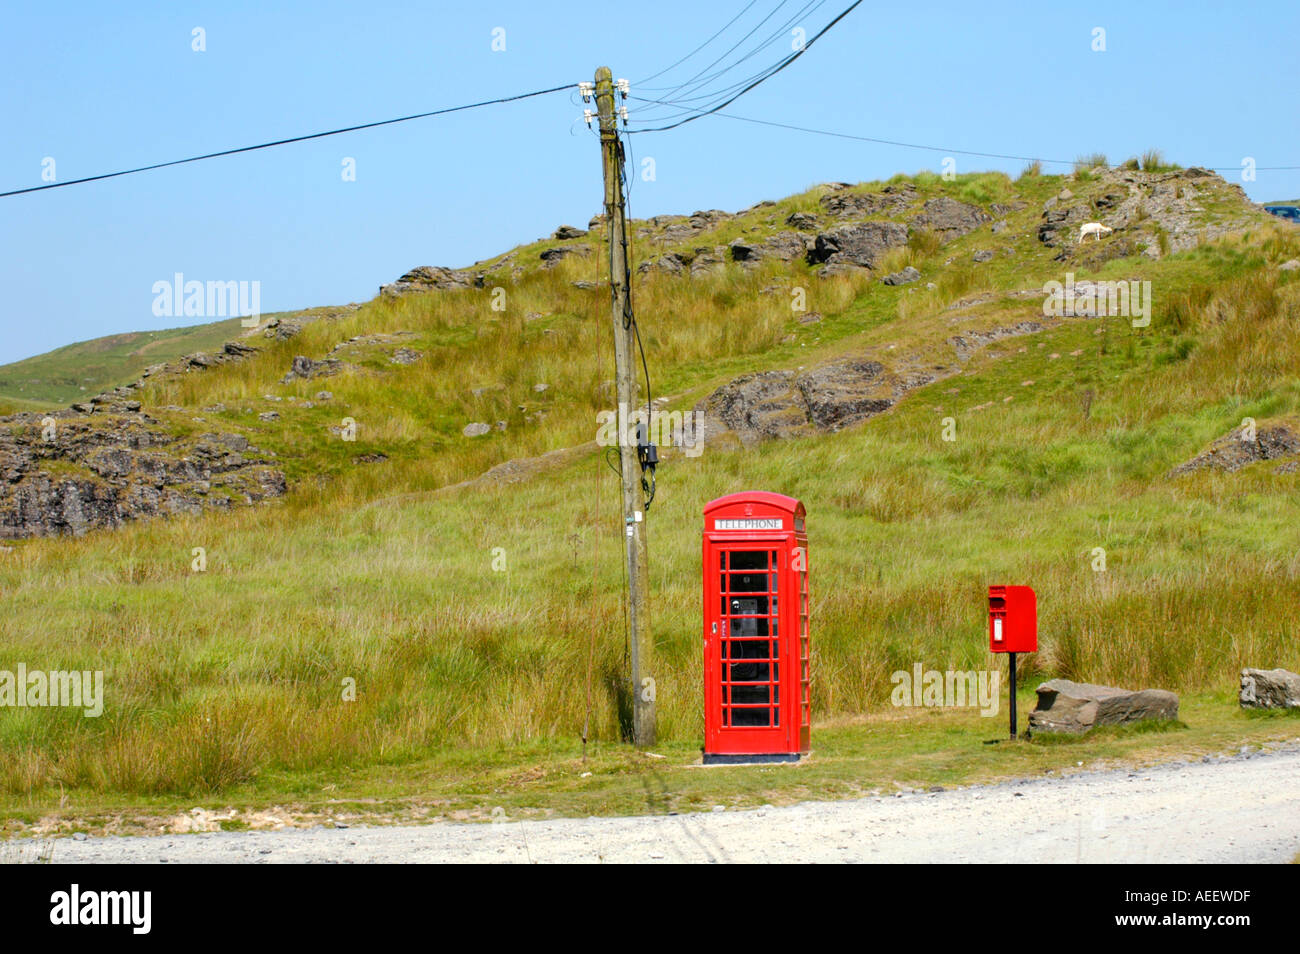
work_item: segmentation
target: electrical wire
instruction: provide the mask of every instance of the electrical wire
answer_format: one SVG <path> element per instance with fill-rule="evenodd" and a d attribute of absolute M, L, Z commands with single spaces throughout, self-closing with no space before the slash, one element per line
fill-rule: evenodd
<path fill-rule="evenodd" d="M 711 82 L 731 72 L 769 47 L 784 36 L 792 24 L 815 12 L 825 4 L 826 0 L 810 0 L 750 51 L 718 71 L 693 82 L 689 79 L 667 95 L 658 98 L 665 101 L 671 98 L 671 103 L 663 103 L 664 106 L 674 105 L 683 107 L 675 114 L 665 117 L 655 117 L 654 121 L 661 122 L 690 112 L 697 107 L 685 107 L 684 104 L 707 100 L 718 103 L 731 92 L 742 87 L 776 69 L 780 62 L 770 65 L 755 73 L 725 87 L 706 90 Z M 687 92 L 694 95 L 680 95 Z"/>
<path fill-rule="evenodd" d="M 840 13 L 800 48 L 782 60 L 772 69 L 721 103 L 712 107 L 664 126 L 628 131 L 631 134 L 668 131 L 716 112 L 738 99 L 765 81 L 783 70 L 809 50 L 816 42 L 861 4 L 862 0 L 856 0 Z"/>
<path fill-rule="evenodd" d="M 752 0 L 726 24 L 710 37 L 685 56 L 672 64 L 656 73 L 637 81 L 633 84 L 639 87 L 648 82 L 661 76 L 685 62 L 699 52 L 729 28 L 756 4 L 759 0 Z"/>
<path fill-rule="evenodd" d="M 1073 166 L 1078 161 L 976 151 L 871 137 L 768 120 L 714 110 L 710 115 L 761 125 L 806 133 L 869 143 L 983 158 L 1001 159 Z M 1256 166 L 1256 171 L 1291 171 L 1300 170 L 1300 166 Z M 1241 165 L 1231 166 L 1214 166 L 1204 167 L 1211 171 L 1219 172 L 1240 170 Z M 656 102 L 632 95 L 628 98 L 642 101 Z M 1121 168 L 1115 165 L 1106 168 Z"/>
<path fill-rule="evenodd" d="M 0 193 L 0 198 L 114 178 L 157 169 L 270 148 L 283 145 L 328 137 L 346 133 L 499 104 L 507 103 L 557 92 L 574 87 L 575 83 L 567 83 L 562 85 L 521 94 L 367 123 L 225 150 L 108 173 L 14 190 Z"/>

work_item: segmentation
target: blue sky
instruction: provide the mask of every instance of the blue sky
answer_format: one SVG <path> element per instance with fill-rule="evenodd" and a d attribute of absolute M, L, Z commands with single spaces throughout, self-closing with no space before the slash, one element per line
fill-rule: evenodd
<path fill-rule="evenodd" d="M 106 181 L 0 199 L 0 287 L 4 287 L 0 363 L 100 335 L 194 323 L 152 314 L 153 284 L 181 272 L 189 279 L 259 281 L 263 312 L 369 299 L 380 284 L 419 264 L 464 265 L 546 235 L 562 222 L 583 225 L 601 204 L 599 155 L 575 97 L 566 93 Z M 745 1 L 605 5 L 524 3 L 227 2 L 11 4 L 0 43 L 4 98 L 0 103 L 0 191 L 41 184 L 42 161 L 52 157 L 60 180 L 585 80 L 603 63 L 631 81 L 659 71 L 694 48 L 744 7 Z M 1116 162 L 1153 145 L 1183 165 L 1300 165 L 1296 117 L 1300 4 L 1294 3 L 864 3 L 797 62 L 729 108 L 739 115 L 956 149 L 1067 159 L 1100 150 Z M 633 137 L 636 158 L 654 157 L 656 180 L 634 183 L 633 215 L 739 208 L 831 180 L 861 181 L 938 166 L 947 154 L 837 140 L 709 117 L 665 133 Z M 778 0 L 759 0 L 717 43 L 647 86 L 668 86 L 702 68 L 777 6 Z M 1259 172 L 1253 183 L 1227 171 L 1256 200 L 1300 198 L 1300 172 Z M 796 21 L 810 36 L 849 2 L 829 0 Z M 958 172 L 990 168 L 1017 173 L 1024 163 L 955 156 Z M 737 70 L 736 79 L 780 58 L 791 46 L 784 38 Z M 768 23 L 775 26 L 809 3 L 794 0 Z M 356 159 L 356 182 L 341 177 L 345 157 Z M 206 51 L 191 49 L 196 26 L 204 30 Z M 1105 52 L 1092 50 L 1096 27 L 1105 29 Z M 491 49 L 497 27 L 505 29 L 505 51 Z"/>

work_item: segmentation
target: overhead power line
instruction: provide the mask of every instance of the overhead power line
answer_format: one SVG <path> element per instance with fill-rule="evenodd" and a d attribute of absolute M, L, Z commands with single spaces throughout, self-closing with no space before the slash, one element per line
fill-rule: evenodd
<path fill-rule="evenodd" d="M 631 133 L 661 132 L 673 129 L 718 111 L 735 101 L 765 81 L 783 70 L 809 50 L 813 44 L 841 21 L 859 5 L 863 0 L 857 0 L 840 13 L 801 47 L 747 85 L 738 92 L 716 105 L 666 125 L 645 129 L 630 130 Z"/>
<path fill-rule="evenodd" d="M 717 86 L 717 82 L 734 73 L 744 64 L 784 37 L 788 37 L 791 26 L 820 8 L 827 0 L 812 0 L 772 30 L 770 34 L 742 56 L 708 75 L 702 75 L 737 49 L 786 3 L 782 0 L 781 5 L 722 56 L 686 81 L 666 92 L 661 91 L 657 98 L 662 104 L 660 108 L 675 108 L 674 112 L 664 116 L 640 116 L 637 121 L 645 127 L 653 123 L 664 123 L 720 103 L 731 93 L 770 73 L 782 64 L 778 61 L 725 86 Z"/>
<path fill-rule="evenodd" d="M 728 29 L 757 3 L 757 0 L 751 0 L 748 4 L 719 30 L 689 53 L 669 66 L 645 78 L 635 81 L 634 85 L 639 86 L 659 77 L 685 62 L 702 50 Z"/>
<path fill-rule="evenodd" d="M 235 148 L 108 173 L 14 190 L 0 193 L 0 198 L 114 178 L 157 169 L 270 148 L 283 145 L 328 137 L 356 131 L 401 123 L 409 121 L 516 101 L 561 91 L 573 87 L 576 83 L 568 83 L 552 88 L 419 113 L 385 120 L 371 122 L 320 132 Z"/>
<path fill-rule="evenodd" d="M 1080 161 L 976 151 L 872 137 L 757 118 L 714 110 L 711 115 L 759 125 L 842 139 L 943 153 L 947 154 L 1063 165 L 1076 165 Z M 1256 171 L 1300 171 L 1300 165 L 1256 166 Z M 1241 170 L 1240 165 L 1202 167 L 1211 171 L 1220 172 Z M 662 101 L 633 96 L 628 98 L 644 102 L 659 103 Z"/>

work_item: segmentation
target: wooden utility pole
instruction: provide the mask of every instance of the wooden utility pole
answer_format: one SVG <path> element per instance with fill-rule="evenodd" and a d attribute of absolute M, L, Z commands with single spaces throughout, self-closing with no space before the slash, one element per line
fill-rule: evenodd
<path fill-rule="evenodd" d="M 614 83 L 609 67 L 599 67 L 595 74 L 595 96 L 598 112 L 604 183 L 604 212 L 610 247 L 611 304 L 615 345 L 618 430 L 628 588 L 626 612 L 629 626 L 632 702 L 632 741 L 638 747 L 653 745 L 656 737 L 656 685 L 652 676 L 653 648 L 648 622 L 648 555 L 645 515 L 642 499 L 636 428 L 629 426 L 628 417 L 639 408 L 638 389 L 633 361 L 635 341 L 629 297 L 623 193 L 623 148 L 618 133 Z M 647 440 L 651 421 L 646 420 Z"/>

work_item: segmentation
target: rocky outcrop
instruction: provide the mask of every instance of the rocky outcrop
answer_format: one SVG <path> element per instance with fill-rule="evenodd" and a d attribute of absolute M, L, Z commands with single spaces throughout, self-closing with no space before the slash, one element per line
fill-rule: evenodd
<path fill-rule="evenodd" d="M 1257 461 L 1278 459 L 1300 454 L 1300 434 L 1286 425 L 1254 427 L 1253 432 L 1244 426 L 1237 427 L 1227 435 L 1216 440 L 1207 451 L 1174 469 L 1170 476 L 1177 476 L 1207 468 L 1212 468 L 1225 472 L 1232 472 Z"/>
<path fill-rule="evenodd" d="M 968 331 L 947 339 L 947 343 L 955 349 L 959 361 L 965 362 L 981 349 L 996 341 L 1035 333 L 1043 329 L 1044 325 L 1036 321 L 1022 321 L 1014 325 L 982 331 Z"/>
<path fill-rule="evenodd" d="M 915 267 L 907 266 L 902 270 L 888 275 L 881 279 L 882 283 L 887 285 L 894 286 L 909 284 L 917 281 L 921 278 L 921 274 Z"/>
<path fill-rule="evenodd" d="M 454 270 L 439 266 L 420 266 L 405 273 L 395 282 L 380 286 L 380 295 L 398 296 L 410 293 L 449 290 L 456 290 L 485 287 L 485 273 L 465 270 Z"/>
<path fill-rule="evenodd" d="M 714 391 L 694 407 L 703 423 L 705 440 L 712 440 L 729 433 L 747 445 L 768 438 L 786 438 L 821 432 L 833 432 L 860 422 L 891 408 L 907 391 L 935 380 L 936 372 L 893 373 L 877 360 L 862 356 L 839 359 L 804 371 L 778 370 L 742 375 Z"/>
<path fill-rule="evenodd" d="M 1239 185 L 1227 182 L 1209 170 L 1194 167 L 1165 173 L 1152 173 L 1122 168 L 1109 169 L 1094 173 L 1102 185 L 1090 198 L 1065 190 L 1045 202 L 1037 236 L 1044 245 L 1061 248 L 1061 260 L 1083 254 L 1087 264 L 1096 266 L 1108 259 L 1141 253 L 1151 258 L 1196 247 L 1200 241 L 1213 240 L 1250 223 L 1252 204 Z M 1079 241 L 1078 226 L 1095 220 L 1115 231 L 1102 242 Z M 1236 214 L 1221 214 L 1206 222 L 1204 215 L 1206 203 L 1226 200 L 1237 202 L 1241 210 Z"/>
<path fill-rule="evenodd" d="M 763 241 L 755 243 L 744 239 L 736 239 L 727 246 L 732 260 L 745 265 L 753 265 L 765 259 L 776 259 L 786 262 L 791 262 L 806 255 L 808 250 L 808 244 L 804 237 L 794 232 L 787 231 L 776 234 Z"/>
<path fill-rule="evenodd" d="M 281 496 L 287 491 L 284 473 L 268 464 L 242 435 L 211 433 L 183 440 L 165 432 L 155 420 L 139 412 L 108 412 L 92 415 L 61 410 L 45 415 L 28 413 L 0 419 L 0 537 L 11 538 L 65 534 L 79 535 L 91 530 L 117 527 L 131 520 L 249 504 Z"/>
<path fill-rule="evenodd" d="M 820 198 L 820 204 L 827 213 L 841 218 L 880 215 L 896 215 L 904 211 L 916 197 L 915 189 L 911 184 L 901 185 L 887 185 L 879 192 L 854 192 L 846 190 L 836 190 Z"/>
<path fill-rule="evenodd" d="M 331 376 L 339 373 L 343 368 L 343 362 L 333 358 L 327 358 L 317 361 L 305 356 L 299 355 L 294 358 L 290 369 L 282 379 L 282 383 L 289 383 L 296 379 L 308 379 Z"/>
<path fill-rule="evenodd" d="M 573 256 L 586 257 L 591 254 L 591 247 L 582 243 L 581 245 L 564 245 L 551 248 L 542 251 L 539 256 L 544 268 L 551 268 L 566 258 Z"/>
<path fill-rule="evenodd" d="M 1242 670 L 1240 679 L 1239 704 L 1244 708 L 1277 709 L 1300 709 L 1300 675 L 1281 668 L 1269 670 L 1247 668 Z"/>
<path fill-rule="evenodd" d="M 1037 687 L 1037 703 L 1029 718 L 1029 733 L 1061 733 L 1080 734 L 1100 725 L 1123 725 L 1145 720 L 1177 720 L 1179 701 L 1177 695 L 1166 690 L 1150 689 L 1135 691 L 1120 688 L 1078 683 L 1063 679 L 1053 679 Z"/>
<path fill-rule="evenodd" d="M 915 229 L 927 229 L 938 234 L 943 242 L 951 241 L 977 229 L 993 219 L 989 214 L 976 206 L 963 203 L 949 197 L 942 196 L 925 201 L 921 213 L 912 219 L 910 224 Z"/>
<path fill-rule="evenodd" d="M 845 265 L 874 268 L 883 254 L 890 249 L 907 244 L 908 227 L 900 223 L 885 221 L 869 221 L 840 227 L 818 234 L 807 257 L 810 264 Z"/>

